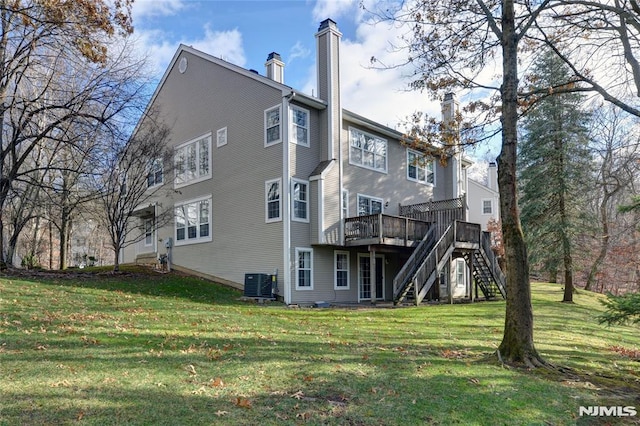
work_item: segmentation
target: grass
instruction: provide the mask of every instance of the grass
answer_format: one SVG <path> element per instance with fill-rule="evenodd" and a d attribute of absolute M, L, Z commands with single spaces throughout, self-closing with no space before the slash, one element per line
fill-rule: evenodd
<path fill-rule="evenodd" d="M 559 371 L 513 369 L 499 364 L 491 354 L 501 341 L 505 302 L 394 309 L 291 309 L 277 303 L 260 305 L 239 301 L 239 292 L 203 280 L 171 274 L 154 276 L 133 269 L 123 274 L 91 273 L 55 274 L 33 277 L 0 276 L 0 424 L 173 425 L 205 424 L 254 425 L 320 424 L 337 425 L 552 425 L 597 424 L 599 420 L 578 416 L 579 405 L 619 405 L 640 407 L 639 346 L 638 326 L 607 328 L 593 319 L 601 308 L 599 295 L 581 291 L 571 305 L 559 303 L 563 291 L 558 285 L 533 284 L 536 347 L 548 361 L 563 368 Z M 637 417 L 607 419 L 612 424 L 640 423 Z"/>

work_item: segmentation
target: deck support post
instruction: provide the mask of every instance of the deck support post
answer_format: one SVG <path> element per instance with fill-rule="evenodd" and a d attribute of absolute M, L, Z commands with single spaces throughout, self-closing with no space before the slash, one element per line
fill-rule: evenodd
<path fill-rule="evenodd" d="M 371 304 L 375 306 L 376 300 L 377 279 L 376 272 L 376 254 L 374 246 L 369 246 L 370 260 L 370 274 L 371 296 Z"/>
<path fill-rule="evenodd" d="M 476 300 L 474 299 L 473 286 L 473 274 L 474 270 L 473 259 L 473 251 L 471 251 L 468 255 L 468 271 L 469 269 L 468 276 L 468 286 L 470 297 L 472 303 Z"/>

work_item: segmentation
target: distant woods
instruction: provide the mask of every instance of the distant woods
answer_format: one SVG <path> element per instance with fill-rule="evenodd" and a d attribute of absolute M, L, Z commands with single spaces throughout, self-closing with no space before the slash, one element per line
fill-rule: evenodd
<path fill-rule="evenodd" d="M 108 240 L 93 213 L 102 210 L 96 207 L 104 192 L 113 186 L 103 185 L 114 162 L 108 160 L 117 156 L 128 143 L 128 138 L 146 106 L 149 93 L 145 59 L 134 55 L 129 36 L 133 30 L 131 19 L 131 0 L 113 2 L 105 0 L 65 1 L 0 1 L 0 117 L 2 121 L 0 160 L 0 266 L 65 268 L 71 263 L 102 261 L 111 249 Z M 71 238 L 83 246 L 85 251 L 71 254 Z"/>

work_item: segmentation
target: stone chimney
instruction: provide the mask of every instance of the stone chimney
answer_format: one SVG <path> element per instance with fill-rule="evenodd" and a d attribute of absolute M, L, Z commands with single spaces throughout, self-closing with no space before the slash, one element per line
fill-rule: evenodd
<path fill-rule="evenodd" d="M 284 64 L 280 55 L 275 52 L 271 52 L 268 56 L 265 64 L 266 70 L 266 76 L 271 79 L 279 83 L 284 83 Z"/>
<path fill-rule="evenodd" d="M 497 164 L 494 162 L 490 162 L 488 168 L 488 175 L 487 184 L 489 188 L 495 191 L 498 191 L 497 178 Z"/>
<path fill-rule="evenodd" d="M 341 126 L 340 71 L 340 57 L 339 53 L 340 47 L 340 42 L 342 35 L 338 29 L 337 25 L 331 18 L 322 21 L 316 34 L 317 46 L 317 71 L 318 97 L 327 102 L 326 119 L 326 134 L 322 134 L 323 139 L 326 138 L 327 144 L 321 151 L 324 159 L 329 160 L 335 158 L 335 153 L 339 152 L 339 142 Z"/>

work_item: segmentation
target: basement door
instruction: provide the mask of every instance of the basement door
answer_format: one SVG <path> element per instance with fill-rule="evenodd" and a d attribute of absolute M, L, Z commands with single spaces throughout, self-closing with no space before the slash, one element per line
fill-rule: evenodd
<path fill-rule="evenodd" d="M 359 301 L 366 300 L 371 300 L 372 292 L 371 267 L 371 260 L 368 254 L 359 253 L 358 256 L 358 273 Z M 376 277 L 375 296 L 376 300 L 384 300 L 384 255 L 376 255 L 375 269 Z"/>

